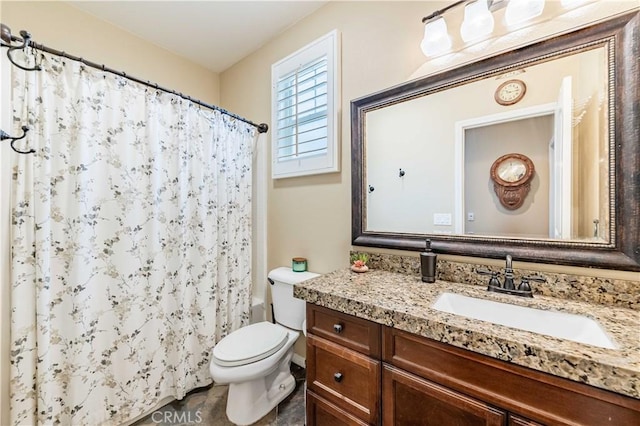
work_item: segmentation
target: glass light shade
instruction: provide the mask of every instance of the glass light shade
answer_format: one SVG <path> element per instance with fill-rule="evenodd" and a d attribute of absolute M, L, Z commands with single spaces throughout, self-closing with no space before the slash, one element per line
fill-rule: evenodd
<path fill-rule="evenodd" d="M 505 18 L 508 25 L 512 25 L 520 23 L 527 20 L 532 19 L 540 15 L 544 8 L 545 0 L 509 0 L 505 14 Z"/>
<path fill-rule="evenodd" d="M 446 23 L 443 17 L 439 17 L 433 20 L 429 21 L 425 24 L 424 38 L 421 43 L 421 49 L 426 56 L 434 56 L 445 52 L 451 48 L 452 42 L 448 32 Z"/>
<path fill-rule="evenodd" d="M 487 0 L 476 0 L 476 1 L 465 6 L 464 19 L 460 30 L 463 41 L 468 42 L 490 34 L 494 28 L 494 19 L 492 14 L 489 10 Z"/>

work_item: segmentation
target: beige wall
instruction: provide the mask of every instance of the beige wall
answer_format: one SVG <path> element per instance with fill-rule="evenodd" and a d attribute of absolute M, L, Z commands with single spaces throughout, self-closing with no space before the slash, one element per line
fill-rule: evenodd
<path fill-rule="evenodd" d="M 272 64 L 333 29 L 338 29 L 341 37 L 341 95 L 341 172 L 314 176 L 284 179 L 268 182 L 268 268 L 290 265 L 292 256 L 307 256 L 310 270 L 323 273 L 348 265 L 348 253 L 350 246 L 351 195 L 350 188 L 350 100 L 403 81 L 420 66 L 424 59 L 418 47 L 422 32 L 420 17 L 444 3 L 398 2 L 331 2 L 300 22 L 256 52 L 221 74 L 221 102 L 224 107 L 255 120 L 268 122 L 270 118 L 270 73 Z"/>
<path fill-rule="evenodd" d="M 219 78 L 218 74 L 185 60 L 170 52 L 140 39 L 132 34 L 92 16 L 61 1 L 1 1 L 0 18 L 3 23 L 9 26 L 14 34 L 18 35 L 21 29 L 30 32 L 33 40 L 46 46 L 72 54 L 126 73 L 136 77 L 185 94 L 208 103 L 219 104 Z"/>
<path fill-rule="evenodd" d="M 425 60 L 419 48 L 422 31 L 421 18 L 445 4 L 441 2 L 395 2 L 331 2 L 289 29 L 281 35 L 221 74 L 220 78 L 222 106 L 254 120 L 268 122 L 270 115 L 270 68 L 272 64 L 333 29 L 338 29 L 341 35 L 341 171 L 337 173 L 279 180 L 270 180 L 270 168 L 266 173 L 268 201 L 267 216 L 267 267 L 288 266 L 294 256 L 308 257 L 309 270 L 325 273 L 348 265 L 348 254 L 351 247 L 351 206 L 350 101 L 357 98 L 403 82 L 424 68 Z M 527 265 L 516 263 L 517 267 L 527 266 L 535 269 L 638 280 L 636 273 L 543 265 Z M 295 346 L 298 353 L 304 353 L 303 342 Z M 566 27 L 578 21 L 564 20 Z"/>
<path fill-rule="evenodd" d="M 1 1 L 0 6 L 0 21 L 10 27 L 15 34 L 24 29 L 30 32 L 34 41 L 107 66 L 144 80 L 150 81 L 209 103 L 219 104 L 219 78 L 218 74 L 183 59 L 165 50 L 153 45 L 62 2 L 13 2 Z M 7 356 L 9 352 L 8 315 L 8 267 L 5 257 L 7 248 L 2 244 L 2 259 L 0 259 L 0 325 L 0 425 L 8 425 L 9 363 Z M 7 241 L 6 231 L 3 227 L 0 231 L 0 239 Z M 4 121 L 8 109 L 3 100 L 2 115 Z M 3 151 L 0 155 L 0 163 L 6 158 Z M 7 189 L 3 186 L 0 194 L 4 196 Z M 0 200 L 0 207 L 4 207 L 8 204 Z M 4 84 L 2 93 L 8 92 Z M 2 49 L 3 58 L 7 49 Z M 7 168 L 3 161 L 3 171 Z M 2 81 L 6 80 L 3 74 Z M 9 180 L 3 179 L 3 183 Z"/>

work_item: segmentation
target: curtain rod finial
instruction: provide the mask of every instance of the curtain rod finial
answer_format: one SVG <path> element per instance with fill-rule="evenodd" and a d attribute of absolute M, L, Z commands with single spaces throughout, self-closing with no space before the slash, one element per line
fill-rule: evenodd
<path fill-rule="evenodd" d="M 257 126 L 258 128 L 258 132 L 261 133 L 267 133 L 269 128 L 269 127 L 266 123 L 262 123 Z"/>
<path fill-rule="evenodd" d="M 12 39 L 11 38 L 11 32 L 10 28 L 6 25 L 4 24 L 0 24 L 0 36 L 1 40 L 7 44 L 11 44 Z"/>

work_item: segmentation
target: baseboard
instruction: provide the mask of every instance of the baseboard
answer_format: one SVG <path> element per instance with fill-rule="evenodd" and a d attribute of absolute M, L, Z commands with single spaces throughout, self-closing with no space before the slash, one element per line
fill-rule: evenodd
<path fill-rule="evenodd" d="M 292 362 L 297 365 L 303 368 L 306 368 L 306 359 L 298 354 L 294 353 L 292 358 Z"/>

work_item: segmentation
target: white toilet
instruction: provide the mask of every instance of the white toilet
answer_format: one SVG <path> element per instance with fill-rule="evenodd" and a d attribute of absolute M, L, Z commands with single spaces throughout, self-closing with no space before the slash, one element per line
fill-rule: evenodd
<path fill-rule="evenodd" d="M 226 413 L 229 420 L 238 425 L 248 425 L 255 422 L 264 416 L 295 389 L 295 380 L 290 371 L 290 364 L 293 354 L 293 346 L 299 335 L 299 330 L 305 330 L 305 301 L 293 297 L 293 285 L 320 275 L 309 272 L 293 272 L 291 268 L 281 267 L 271 271 L 268 275 L 271 289 L 276 324 L 265 321 L 249 325 L 233 332 L 224 338 L 214 347 L 209 371 L 215 383 L 229 385 Z"/>

